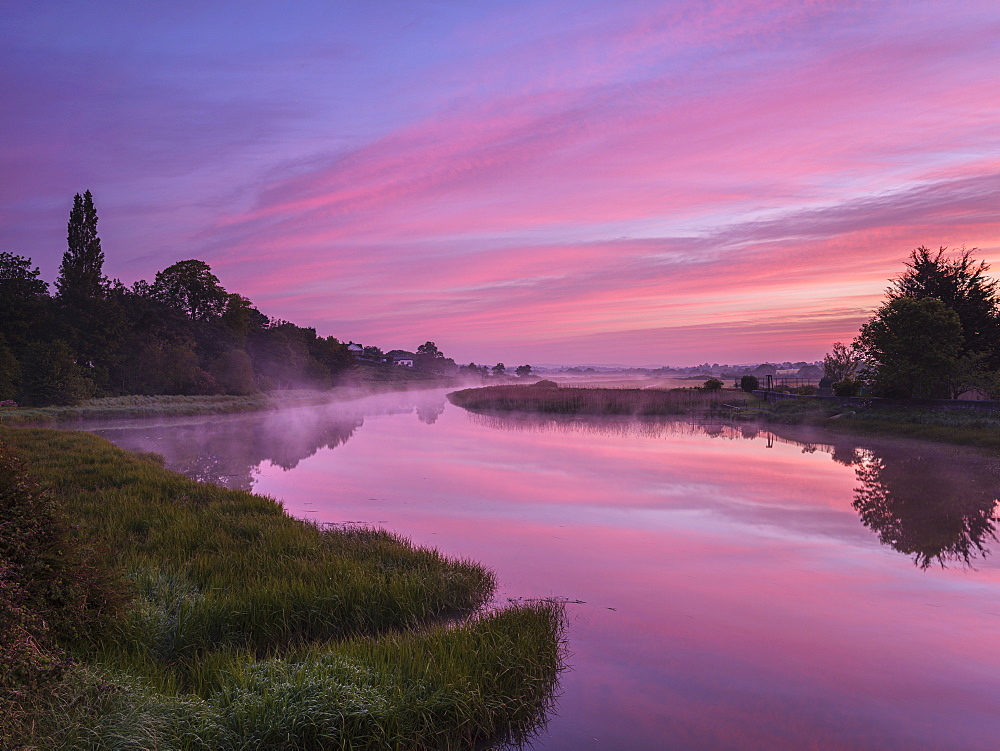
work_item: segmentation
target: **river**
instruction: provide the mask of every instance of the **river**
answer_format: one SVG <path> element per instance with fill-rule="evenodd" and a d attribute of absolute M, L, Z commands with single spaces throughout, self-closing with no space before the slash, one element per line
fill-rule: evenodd
<path fill-rule="evenodd" d="M 1000 476 L 997 459 L 953 447 L 897 440 L 868 440 L 802 429 L 669 421 L 477 416 L 446 403 L 444 391 L 385 395 L 332 405 L 253 414 L 87 425 L 124 448 L 162 453 L 168 466 L 196 478 L 273 495 L 294 515 L 320 522 L 378 524 L 451 555 L 475 559 L 495 569 L 505 598 L 559 597 L 568 601 L 568 662 L 555 708 L 532 749 L 1000 749 L 1000 573 L 993 534 Z"/>

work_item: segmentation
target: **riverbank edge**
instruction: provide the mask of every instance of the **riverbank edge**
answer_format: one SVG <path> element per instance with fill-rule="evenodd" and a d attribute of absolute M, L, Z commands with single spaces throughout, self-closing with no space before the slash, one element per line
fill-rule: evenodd
<path fill-rule="evenodd" d="M 771 403 L 757 396 L 732 389 L 705 392 L 701 389 L 625 389 L 560 387 L 545 390 L 578 399 L 572 414 L 584 416 L 623 416 L 628 413 L 606 411 L 608 398 L 635 392 L 645 395 L 661 395 L 664 401 L 677 401 L 680 394 L 699 394 L 712 411 L 736 422 L 757 422 L 763 424 L 808 425 L 842 433 L 871 436 L 889 436 L 965 446 L 1000 454 L 1000 414 L 917 405 L 910 407 L 898 405 L 889 406 L 846 404 L 803 396 Z M 539 414 L 567 414 L 557 402 L 554 409 L 537 409 L 540 402 L 533 386 L 516 386 L 505 390 L 502 401 L 488 399 L 490 386 L 460 390 L 447 394 L 450 403 L 473 412 L 507 413 L 517 411 Z M 696 409 L 680 410 L 666 403 L 663 408 L 630 413 L 637 417 L 664 416 L 705 413 Z"/>
<path fill-rule="evenodd" d="M 68 747 L 85 738 L 87 747 L 111 747 L 122 741 L 141 747 L 210 748 L 268 744 L 270 737 L 288 748 L 466 748 L 490 738 L 517 739 L 532 731 L 551 702 L 564 651 L 562 606 L 553 602 L 526 603 L 488 612 L 478 610 L 488 594 L 471 590 L 456 597 L 464 606 L 427 605 L 395 626 L 337 638 L 295 638 L 251 651 L 233 644 L 205 650 L 202 669 L 194 664 L 191 650 L 172 668 L 200 677 L 184 689 L 157 658 L 122 647 L 122 636 L 136 619 L 158 624 L 156 611 L 175 620 L 209 592 L 183 604 L 156 601 L 177 596 L 135 583 L 183 566 L 184 554 L 176 550 L 146 550 L 125 565 L 122 552 L 136 541 L 94 533 L 95 527 L 112 525 L 138 535 L 134 509 L 139 506 L 151 509 L 145 524 L 168 526 L 163 517 L 174 512 L 192 518 L 220 508 L 226 525 L 282 535 L 291 550 L 333 544 L 328 536 L 358 536 L 359 530 L 326 530 L 291 517 L 271 498 L 193 481 L 163 468 L 154 457 L 129 453 L 94 435 L 50 428 L 0 427 L 0 453 L 9 452 L 41 481 L 56 527 L 70 531 L 74 547 L 102 553 L 83 562 L 85 576 L 127 585 L 133 600 L 84 640 L 65 643 L 46 642 L 44 630 L 27 634 L 27 656 L 45 669 L 0 699 L 0 739 L 5 747 Z M 430 592 L 464 587 L 462 578 L 492 583 L 492 573 L 471 562 L 447 558 L 391 535 L 373 533 L 368 546 L 362 529 L 357 559 L 371 559 L 370 569 L 393 571 L 373 600 L 392 600 L 399 575 L 413 567 Z M 341 691 L 354 715 L 327 699 L 325 707 L 294 698 L 305 696 L 322 704 L 323 691 Z M 0 474 L 0 500 L 8 501 L 26 483 Z M 17 580 L 10 560 L 0 560 L 4 587 Z M 51 613 L 28 612 L 23 622 L 36 629 Z M 192 550 L 220 545 L 220 539 L 191 540 Z M 246 546 L 259 547 L 269 542 L 244 530 Z M 447 613 L 466 614 L 456 626 L 440 624 Z M 359 621 L 377 623 L 379 614 L 359 612 Z M 336 602 L 319 584 L 317 599 Z M 146 560 L 149 572 L 136 571 L 136 561 Z M 84 561 L 74 549 L 66 560 Z M 162 633 L 149 639 L 162 648 Z M 275 617 L 288 618 L 288 608 Z"/>
<path fill-rule="evenodd" d="M 290 390 L 244 395 L 192 396 L 170 395 L 137 395 L 88 399 L 78 405 L 65 406 L 0 408 L 0 426 L 45 426 L 72 427 L 73 423 L 106 419 L 137 419 L 157 417 L 181 417 L 203 415 L 217 415 L 278 410 L 299 407 L 314 406 L 357 399 L 372 395 L 455 387 L 454 379 L 442 378 L 419 381 L 391 382 L 374 382 L 367 384 L 338 386 L 328 390 Z"/>
<path fill-rule="evenodd" d="M 1000 454 L 1000 416 L 989 412 L 978 413 L 965 409 L 929 408 L 921 406 L 878 406 L 844 405 L 806 397 L 802 397 L 793 401 L 781 401 L 769 404 L 762 400 L 739 416 L 743 420 L 774 424 L 815 426 L 839 433 L 864 436 L 893 437 L 928 441 L 970 447 L 994 454 Z"/>

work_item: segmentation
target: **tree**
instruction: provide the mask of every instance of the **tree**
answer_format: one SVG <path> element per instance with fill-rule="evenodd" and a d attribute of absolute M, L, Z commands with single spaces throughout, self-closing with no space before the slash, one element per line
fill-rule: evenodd
<path fill-rule="evenodd" d="M 12 350 L 8 347 L 4 336 L 0 332 L 0 401 L 13 399 L 17 394 L 20 368 Z"/>
<path fill-rule="evenodd" d="M 371 345 L 363 347 L 362 354 L 364 357 L 381 361 L 385 356 L 381 349 L 376 346 Z"/>
<path fill-rule="evenodd" d="M 254 375 L 250 358 L 244 350 L 231 350 L 222 354 L 213 364 L 209 371 L 220 387 L 230 394 L 245 395 L 255 392 Z"/>
<path fill-rule="evenodd" d="M 492 371 L 495 376 L 500 376 L 505 374 L 506 370 L 504 363 L 500 362 L 492 367 Z"/>
<path fill-rule="evenodd" d="M 418 347 L 416 351 L 416 355 L 432 358 L 442 358 L 444 357 L 443 353 L 439 350 L 434 342 L 428 341 Z"/>
<path fill-rule="evenodd" d="M 722 389 L 724 385 L 722 381 L 716 378 L 710 378 L 704 382 L 703 389 L 706 391 L 717 391 Z"/>
<path fill-rule="evenodd" d="M 889 299 L 907 298 L 920 299 L 929 297 L 938 299 L 957 314 L 962 327 L 963 339 L 963 354 L 978 352 L 989 352 L 992 368 L 1000 367 L 1000 320 L 997 313 L 998 296 L 997 281 L 986 276 L 989 266 L 984 262 L 976 262 L 971 256 L 977 249 L 959 251 L 955 257 L 948 257 L 946 248 L 942 247 L 935 253 L 922 246 L 911 252 L 906 271 L 895 280 L 887 291 Z"/>
<path fill-rule="evenodd" d="M 531 374 L 532 370 L 531 366 L 526 364 L 519 366 L 515 369 L 516 376 L 523 378 L 528 376 Z"/>
<path fill-rule="evenodd" d="M 833 383 L 846 379 L 853 378 L 862 362 L 862 357 L 855 344 L 849 347 L 840 342 L 835 342 L 832 351 L 825 356 L 823 361 L 824 377 L 829 378 Z"/>
<path fill-rule="evenodd" d="M 249 299 L 239 294 L 227 294 L 225 307 L 219 322 L 232 338 L 233 344 L 238 348 L 245 346 L 247 336 L 253 331 L 259 331 L 266 327 L 268 323 L 267 317 L 255 308 Z"/>
<path fill-rule="evenodd" d="M 25 401 L 33 406 L 62 405 L 70 405 L 75 404 L 94 394 L 94 384 L 86 370 L 77 363 L 74 353 L 64 341 L 58 340 L 50 343 L 36 343 L 29 347 L 22 365 L 22 394 Z"/>
<path fill-rule="evenodd" d="M 91 192 L 87 190 L 83 195 L 76 194 L 70 214 L 67 231 L 68 247 L 63 257 L 56 285 L 60 299 L 72 305 L 78 305 L 86 301 L 103 297 L 107 282 L 102 273 L 104 256 L 97 230 L 98 219 Z"/>
<path fill-rule="evenodd" d="M 740 386 L 741 390 L 748 393 L 758 389 L 759 387 L 759 380 L 755 376 L 747 374 L 742 376 L 740 382 Z"/>
<path fill-rule="evenodd" d="M 949 386 L 963 350 L 962 325 L 956 312 L 934 297 L 915 298 L 901 297 L 886 302 L 862 328 L 857 344 L 859 351 L 870 364 L 864 375 L 876 396 L 899 397 L 943 398 L 949 396 Z"/>
<path fill-rule="evenodd" d="M 273 321 L 269 327 L 253 336 L 248 343 L 249 349 L 255 372 L 267 381 L 261 381 L 279 389 L 287 389 L 306 384 L 311 378 L 308 372 L 311 359 L 304 330 L 287 321 Z M 311 338 L 316 339 L 314 329 Z"/>
<path fill-rule="evenodd" d="M 428 341 L 418 347 L 414 359 L 415 367 L 432 373 L 449 375 L 457 372 L 458 368 L 453 359 L 445 357 L 443 353 L 438 349 L 434 342 Z"/>
<path fill-rule="evenodd" d="M 39 279 L 40 270 L 36 267 L 32 269 L 31 259 L 5 252 L 0 254 L 0 330 L 10 346 L 19 353 L 31 342 L 40 338 L 38 329 L 47 318 L 49 303 L 47 283 Z"/>
<path fill-rule="evenodd" d="M 193 320 L 210 320 L 222 316 L 230 302 L 229 296 L 207 263 L 192 259 L 178 262 L 157 273 L 150 294 L 156 299 L 182 310 Z"/>
<path fill-rule="evenodd" d="M 31 259 L 6 252 L 0 252 L 0 299 L 35 297 L 47 294 L 48 288 L 47 283 L 39 279 L 40 271 L 38 267 L 31 269 Z"/>

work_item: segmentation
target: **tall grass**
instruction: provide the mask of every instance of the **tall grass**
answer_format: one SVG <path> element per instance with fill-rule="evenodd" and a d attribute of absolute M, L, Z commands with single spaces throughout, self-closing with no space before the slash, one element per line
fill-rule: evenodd
<path fill-rule="evenodd" d="M 548 602 L 484 615 L 455 627 L 444 620 L 474 614 L 494 592 L 494 574 L 473 562 L 445 558 L 435 550 L 415 547 L 386 531 L 365 528 L 329 529 L 290 518 L 273 499 L 196 482 L 164 470 L 155 456 L 130 454 L 93 435 L 50 430 L 0 428 L 0 441 L 22 457 L 58 498 L 80 541 L 102 541 L 101 564 L 130 582 L 132 602 L 73 654 L 83 662 L 49 693 L 37 694 L 6 715 L 4 741 L 33 726 L 29 740 L 40 746 L 195 748 L 239 747 L 336 748 L 458 748 L 475 739 L 526 732 L 549 701 L 560 661 L 561 610 Z M 71 714 L 64 723 L 55 718 L 56 712 Z"/>
<path fill-rule="evenodd" d="M 470 410 L 539 412 L 561 414 L 660 416 L 684 414 L 690 412 L 729 411 L 731 405 L 739 406 L 746 403 L 746 394 L 738 391 L 713 391 L 697 389 L 581 388 L 569 388 L 536 384 L 531 386 L 515 385 L 502 385 L 456 391 L 448 395 L 449 400 L 456 405 Z"/>
<path fill-rule="evenodd" d="M 165 690 L 149 679 L 105 667 L 81 666 L 35 701 L 31 739 L 38 748 L 237 749 L 469 749 L 481 744 L 518 744 L 537 732 L 553 702 L 562 661 L 563 616 L 561 606 L 547 601 L 519 605 L 452 627 L 438 626 L 422 631 L 302 647 L 268 659 L 231 651 L 214 651 L 200 663 L 196 684 L 189 690 Z"/>

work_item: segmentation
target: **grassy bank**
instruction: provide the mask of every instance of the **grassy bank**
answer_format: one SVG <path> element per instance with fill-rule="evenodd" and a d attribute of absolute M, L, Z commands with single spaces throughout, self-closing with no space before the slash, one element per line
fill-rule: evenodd
<path fill-rule="evenodd" d="M 272 499 L 191 481 L 162 468 L 155 457 L 130 454 L 93 435 L 40 429 L 0 428 L 0 522 L 5 533 L 0 548 L 3 696 L 0 700 L 0 745 L 71 748 L 466 748 L 485 738 L 514 738 L 531 730 L 550 701 L 560 663 L 561 608 L 547 602 L 476 615 L 454 627 L 445 620 L 474 614 L 493 592 L 493 574 L 472 562 L 448 559 L 382 531 L 367 529 L 325 529 L 289 518 Z M 41 482 L 34 486 L 13 457 L 19 458 Z"/>
<path fill-rule="evenodd" d="M 136 395 L 88 399 L 77 405 L 67 406 L 0 408 L 0 425 L 12 426 L 37 425 L 78 422 L 87 420 L 178 417 L 196 415 L 228 414 L 315 405 L 365 396 L 370 394 L 431 388 L 452 385 L 451 379 L 425 374 L 420 377 L 381 377 L 378 371 L 370 378 L 354 378 L 350 384 L 327 390 L 299 389 L 240 395 L 187 396 L 167 395 Z"/>
<path fill-rule="evenodd" d="M 729 411 L 729 405 L 743 405 L 746 400 L 746 393 L 731 390 L 675 389 L 666 390 L 629 388 L 568 388 L 540 383 L 531 385 L 506 385 L 467 389 L 450 393 L 447 398 L 457 406 L 476 411 L 518 411 L 560 414 L 662 416 L 684 414 L 690 412 Z"/>
<path fill-rule="evenodd" d="M 818 425 L 831 430 L 866 435 L 882 435 L 943 442 L 969 446 L 1000 452 L 1000 415 L 956 409 L 938 409 L 872 406 L 863 408 L 844 406 L 828 401 L 803 398 L 784 400 L 769 405 L 762 401 L 746 411 L 746 418 L 778 423 Z"/>
<path fill-rule="evenodd" d="M 106 398 L 87 399 L 77 405 L 67 406 L 0 408 L 0 424 L 9 426 L 54 423 L 94 419 L 104 419 L 184 416 L 202 414 L 221 414 L 254 411 L 272 408 L 279 401 L 266 394 L 260 393 L 242 396 L 225 395 L 219 396 L 175 396 L 169 395 L 147 396 L 138 395 Z"/>

